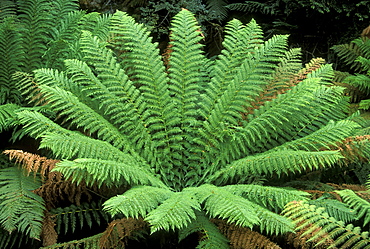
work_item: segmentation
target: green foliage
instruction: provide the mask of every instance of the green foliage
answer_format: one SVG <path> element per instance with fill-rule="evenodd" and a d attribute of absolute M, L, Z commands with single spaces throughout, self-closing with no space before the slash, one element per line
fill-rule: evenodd
<path fill-rule="evenodd" d="M 207 249 L 216 248 L 225 249 L 229 248 L 228 241 L 225 237 L 219 230 L 216 225 L 211 222 L 205 215 L 198 211 L 195 211 L 196 218 L 186 227 L 179 231 L 179 241 L 185 238 L 189 235 L 196 232 L 200 232 L 201 234 L 200 242 L 197 248 L 202 248 Z"/>
<path fill-rule="evenodd" d="M 350 66 L 350 68 L 358 72 L 353 75 L 349 75 L 343 79 L 343 82 L 350 85 L 355 87 L 361 92 L 367 95 L 370 93 L 370 40 L 366 37 L 354 39 L 351 43 L 333 46 L 333 50 L 337 53 L 340 59 L 344 61 L 345 64 Z M 363 109 L 366 110 L 370 108 L 370 99 L 362 99 L 359 104 L 359 109 Z"/>
<path fill-rule="evenodd" d="M 85 249 L 101 249 L 101 247 L 99 245 L 102 234 L 99 234 L 95 235 L 78 240 L 75 240 L 63 243 L 59 243 L 49 246 L 39 248 L 41 249 L 78 249 L 82 247 Z"/>
<path fill-rule="evenodd" d="M 55 217 L 56 231 L 59 234 L 63 234 L 63 229 L 65 234 L 70 233 L 70 232 L 74 233 L 77 228 L 82 230 L 87 226 L 91 229 L 93 226 L 100 225 L 102 220 L 104 221 L 108 221 L 110 220 L 108 216 L 105 212 L 102 212 L 101 206 L 94 202 L 88 203 L 85 202 L 78 206 L 74 205 L 62 208 L 61 207 L 53 209 L 49 212 Z"/>
<path fill-rule="evenodd" d="M 38 239 L 40 235 L 42 226 L 44 208 L 44 202 L 41 197 L 30 191 L 39 188 L 40 184 L 37 180 L 27 176 L 23 170 L 15 167 L 11 167 L 9 168 L 1 169 L 0 174 L 0 220 L 2 227 L 10 233 L 15 230 L 26 234 L 32 238 Z"/>
<path fill-rule="evenodd" d="M 350 207 L 356 211 L 357 215 L 357 219 L 363 219 L 364 221 L 363 225 L 365 226 L 370 220 L 370 203 L 357 195 L 351 190 L 343 190 L 339 191 L 335 191 L 342 197 L 344 203 L 347 203 L 349 207 Z"/>
<path fill-rule="evenodd" d="M 326 213 L 324 207 L 318 207 L 314 205 L 310 205 L 306 202 L 302 201 L 295 201 L 289 203 L 284 211 L 284 215 L 289 218 L 294 220 L 294 222 L 297 226 L 296 231 L 303 230 L 302 236 L 310 235 L 309 241 L 316 241 L 316 246 L 326 242 L 327 240 L 332 239 L 334 240 L 328 248 L 334 248 L 339 245 L 342 248 L 368 248 L 370 240 L 368 236 L 369 232 L 361 232 L 361 227 L 355 227 L 351 224 L 346 225 L 345 222 L 337 220 Z"/>
<path fill-rule="evenodd" d="M 278 235 L 293 231 L 292 221 L 278 214 L 287 202 L 307 200 L 307 194 L 293 189 L 248 184 L 251 177 L 276 177 L 331 167 L 344 158 L 334 145 L 353 135 L 360 126 L 352 120 L 346 120 L 348 99 L 343 96 L 343 88 L 329 84 L 334 74 L 330 66 L 310 63 L 304 70 L 298 67 L 299 50 L 287 48 L 287 36 L 279 35 L 263 41 L 262 30 L 253 20 L 245 26 L 238 20 L 230 21 L 226 29 L 223 52 L 213 61 L 205 56 L 201 43 L 203 35 L 193 13 L 184 9 L 177 14 L 172 22 L 168 58 L 164 63 L 147 29 L 123 12 L 119 11 L 109 18 L 109 29 L 78 31 L 71 56 L 64 60 L 64 66 L 59 68 L 45 68 L 34 70 L 34 79 L 23 81 L 25 92 L 36 98 L 35 105 L 45 105 L 56 113 L 53 117 L 34 110 L 17 110 L 18 122 L 23 125 L 22 133 L 40 139 L 40 148 L 50 149 L 56 158 L 64 159 L 52 170 L 63 174 L 67 179 L 80 185 L 96 186 L 130 184 L 131 188 L 122 194 L 109 198 L 103 205 L 105 211 L 114 216 L 141 218 L 148 222 L 152 233 L 172 230 L 180 234 L 180 239 L 196 230 L 202 234 L 199 248 L 215 245 L 225 248 L 226 241 L 206 219 L 220 218 L 240 226 L 260 229 L 261 233 Z M 77 208 L 63 218 L 66 223 L 76 218 Z M 84 223 L 90 220 L 87 216 L 78 220 Z M 30 90 L 26 88 L 34 83 L 38 86 Z"/>

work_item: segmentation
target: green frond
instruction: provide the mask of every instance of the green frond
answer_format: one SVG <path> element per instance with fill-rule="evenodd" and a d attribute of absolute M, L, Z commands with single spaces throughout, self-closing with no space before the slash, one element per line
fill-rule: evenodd
<path fill-rule="evenodd" d="M 2 169 L 0 171 L 0 223 L 4 229 L 11 233 L 14 229 L 26 234 L 32 238 L 39 239 L 41 232 L 44 213 L 45 208 L 43 199 L 31 191 L 40 186 L 40 182 L 30 176 L 26 176 L 26 172 L 21 169 L 14 167 L 10 168 Z"/>
<path fill-rule="evenodd" d="M 23 133 L 30 135 L 32 137 L 36 138 L 40 138 L 48 132 L 64 133 L 68 134 L 72 132 L 66 129 L 65 129 L 42 114 L 36 111 L 24 110 L 22 110 L 16 113 L 20 123 L 24 125 L 22 131 L 23 129 Z"/>
<path fill-rule="evenodd" d="M 270 210 L 277 212 L 281 212 L 285 205 L 291 201 L 306 200 L 309 194 L 305 192 L 290 188 L 275 187 L 267 186 L 253 185 L 239 184 L 234 185 L 228 185 L 221 188 L 226 190 L 230 192 L 235 195 L 238 195 L 247 199 L 250 201 L 255 203 Z"/>
<path fill-rule="evenodd" d="M 66 13 L 61 19 L 59 23 L 54 27 L 53 26 L 50 32 L 51 38 L 48 44 L 48 48 L 45 52 L 43 57 L 45 61 L 45 67 L 50 68 L 64 69 L 64 65 L 63 61 L 66 59 L 77 58 L 81 57 L 78 50 L 78 46 L 77 42 L 79 38 L 81 26 L 80 24 L 82 20 L 86 14 L 84 11 L 74 11 Z"/>
<path fill-rule="evenodd" d="M 114 186 L 118 186 L 126 182 L 130 185 L 149 185 L 166 188 L 165 186 L 155 175 L 132 158 L 129 157 L 123 161 L 121 158 L 120 162 L 97 159 L 79 158 L 72 161 L 64 160 L 59 162 L 53 170 L 62 173 L 64 177 L 73 179 L 71 180 L 79 184 L 84 181 L 89 187 L 97 183 L 99 187 L 104 183 L 109 187 Z"/>
<path fill-rule="evenodd" d="M 130 151 L 129 140 L 124 136 L 120 132 L 111 122 L 91 108 L 80 101 L 75 95 L 56 86 L 51 87 L 47 86 L 39 86 L 45 99 L 54 111 L 65 117 L 65 121 L 70 121 L 78 128 L 82 127 L 85 131 L 94 134 L 101 140 L 109 142 L 118 149 L 123 149 L 124 147 L 126 151 Z"/>
<path fill-rule="evenodd" d="M 81 133 L 68 130 L 63 128 L 38 112 L 25 110 L 17 113 L 19 120 L 23 125 L 23 132 L 30 135 L 31 137 L 42 138 L 40 148 L 47 148 L 52 150 L 56 157 L 61 158 L 69 159 L 77 157 L 82 158 L 96 158 L 108 160 L 120 160 L 124 158 L 130 157 L 129 155 L 116 148 L 107 142 L 91 138 L 81 134 Z M 137 158 L 136 154 L 132 154 L 133 157 Z"/>
<path fill-rule="evenodd" d="M 346 190 L 335 191 L 342 197 L 344 203 L 348 204 L 350 208 L 351 208 L 356 211 L 357 218 L 359 219 L 363 219 L 364 221 L 364 226 L 370 222 L 370 203 L 366 200 L 360 197 L 354 192 L 348 189 Z"/>
<path fill-rule="evenodd" d="M 74 75 L 72 80 L 84 86 L 84 93 L 100 102 L 99 109 L 104 109 L 104 115 L 109 115 L 112 120 L 112 125 L 116 126 L 115 130 L 117 135 L 121 132 L 127 136 L 125 143 L 130 146 L 135 147 L 137 151 L 141 151 L 142 156 L 149 161 L 154 159 L 154 150 L 153 139 L 150 134 L 150 124 L 154 121 L 152 117 L 145 113 L 146 103 L 143 96 L 139 94 L 139 91 L 128 78 L 124 71 L 117 62 L 111 51 L 103 46 L 97 39 L 92 37 L 90 33 L 84 32 L 80 41 L 85 60 L 99 73 L 96 77 L 86 63 L 74 60 L 67 60 L 66 63 L 69 73 Z"/>
<path fill-rule="evenodd" d="M 199 42 L 203 39 L 200 28 L 193 14 L 186 10 L 182 10 L 173 18 L 170 37 L 170 43 L 169 45 L 171 49 L 168 66 L 168 70 L 170 82 L 170 93 L 178 111 L 180 116 L 182 129 L 187 129 L 188 125 L 195 126 L 198 121 L 196 118 L 198 116 L 198 112 L 199 92 L 204 87 L 204 83 L 207 77 L 203 68 L 206 64 L 206 59 L 201 49 L 203 45 Z"/>
<path fill-rule="evenodd" d="M 176 172 L 183 167 L 183 162 L 181 158 L 187 158 L 194 157 L 193 154 L 183 156 L 184 153 L 191 148 L 181 141 L 188 140 L 184 133 L 180 125 L 182 116 L 179 113 L 179 107 L 176 106 L 177 102 L 172 100 L 176 97 L 170 95 L 169 84 L 169 79 L 155 43 L 152 43 L 148 32 L 142 25 L 136 24 L 133 18 L 129 17 L 124 12 L 117 12 L 111 19 L 112 28 L 111 35 L 113 36 L 111 45 L 123 52 L 119 55 L 120 63 L 128 76 L 135 84 L 146 105 L 146 111 L 142 116 L 145 120 L 146 130 L 149 130 L 152 137 L 156 152 L 148 145 L 144 146 L 157 157 L 152 159 L 159 161 L 152 164 L 161 174 L 166 175 L 170 174 L 179 180 L 168 183 L 174 186 L 183 180 L 178 176 L 184 174 Z M 190 122 L 186 118 L 183 127 L 192 126 L 195 124 L 185 122 Z M 194 115 L 195 106 L 186 107 L 191 110 L 189 115 Z M 188 89 L 193 95 L 193 88 Z M 191 103 L 196 102 L 192 99 Z"/>
<path fill-rule="evenodd" d="M 227 11 L 226 6 L 228 1 L 226 0 L 206 0 L 207 5 L 207 9 L 210 13 L 211 18 L 214 19 L 222 21 L 223 20 L 227 17 Z"/>
<path fill-rule="evenodd" d="M 285 234 L 289 232 L 294 232 L 295 225 L 292 221 L 292 220 L 283 216 L 262 208 L 258 208 L 257 215 L 260 219 L 259 228 L 263 234 L 272 235 L 280 235 Z"/>
<path fill-rule="evenodd" d="M 132 217 L 136 218 L 141 217 L 146 217 L 147 213 L 151 212 L 153 210 L 158 207 L 158 205 L 167 199 L 172 195 L 172 192 L 168 189 L 149 186 L 136 186 L 125 192 L 124 194 L 113 197 L 108 200 L 103 204 L 104 208 L 103 209 L 113 216 L 117 214 L 122 214 L 127 217 Z"/>
<path fill-rule="evenodd" d="M 282 151 L 277 151 L 261 153 L 257 155 L 249 156 L 245 158 L 237 160 L 222 168 L 212 175 L 209 179 L 210 182 L 216 181 L 220 181 L 220 183 L 228 181 L 233 181 L 245 175 L 264 174 L 272 175 L 273 174 L 282 175 L 280 174 L 298 173 L 308 169 L 311 170 L 330 167 L 334 165 L 340 159 L 344 157 L 337 151 L 321 151 L 317 152 L 305 151 L 281 150 Z"/>
<path fill-rule="evenodd" d="M 55 229 L 58 234 L 66 234 L 69 232 L 74 232 L 78 229 L 86 229 L 86 227 L 92 228 L 94 226 L 99 225 L 104 222 L 108 223 L 110 219 L 106 213 L 102 211 L 101 206 L 94 202 L 87 203 L 85 202 L 78 206 L 74 205 L 64 207 L 60 207 L 50 210 L 50 212 L 53 216 L 55 221 Z"/>
<path fill-rule="evenodd" d="M 245 27 L 239 20 L 234 19 L 228 23 L 225 28 L 225 37 L 222 44 L 224 48 L 213 65 L 209 70 L 211 82 L 205 89 L 206 93 L 203 97 L 204 99 L 202 106 L 201 115 L 205 118 L 207 118 L 217 102 L 227 88 L 230 81 L 232 81 L 238 71 L 239 71 L 247 56 L 254 52 L 255 49 L 262 46 L 263 42 L 262 30 L 253 18 Z"/>
<path fill-rule="evenodd" d="M 241 226 L 248 227 L 252 228 L 254 225 L 258 225 L 260 223 L 260 219 L 257 214 L 256 205 L 248 200 L 240 196 L 235 195 L 224 189 L 213 185 L 206 184 L 197 188 L 198 195 L 202 195 L 202 199 L 201 197 L 200 200 L 204 199 L 204 208 L 207 212 L 208 215 L 212 218 L 217 218 L 226 219 L 230 223 L 234 223 Z"/>
<path fill-rule="evenodd" d="M 162 111 L 173 113 L 174 104 L 171 103 L 167 86 L 167 77 L 164 66 L 155 43 L 152 43 L 152 38 L 149 37 L 149 33 L 142 24 L 137 24 L 133 18 L 128 16 L 126 13 L 118 11 L 113 16 L 111 19 L 111 35 L 113 36 L 112 45 L 120 49 L 122 52 L 120 56 L 122 66 L 125 70 L 130 79 L 135 79 L 136 85 L 140 87 L 140 90 L 148 103 L 150 103 L 153 107 L 153 114 L 160 116 Z M 167 120 L 167 117 L 162 120 Z"/>
<path fill-rule="evenodd" d="M 151 233 L 161 230 L 165 230 L 167 231 L 171 230 L 182 229 L 187 226 L 196 218 L 195 211 L 196 210 L 200 211 L 201 207 L 200 204 L 191 191 L 187 191 L 185 189 L 181 192 L 177 192 L 173 193 L 156 208 L 148 213 L 145 219 L 150 225 Z"/>
<path fill-rule="evenodd" d="M 284 58 L 282 57 L 280 62 L 277 66 L 271 78 L 272 78 L 267 87 L 267 91 L 262 97 L 267 98 L 265 97 L 272 98 L 276 96 L 276 95 L 284 92 L 285 91 L 290 89 L 293 85 L 294 81 L 297 77 L 297 73 L 302 67 L 301 58 L 302 54 L 300 48 L 294 48 L 285 52 Z"/>
<path fill-rule="evenodd" d="M 341 120 L 337 122 L 330 121 L 327 125 L 316 131 L 303 137 L 290 141 L 285 143 L 280 146 L 274 148 L 274 150 L 287 149 L 297 150 L 318 151 L 324 149 L 322 148 L 330 149 L 330 146 L 336 146 L 336 143 L 344 140 L 344 139 L 353 135 L 356 129 L 360 128 L 359 124 L 353 121 L 349 120 Z"/>
<path fill-rule="evenodd" d="M 318 207 L 324 207 L 327 213 L 331 216 L 338 220 L 344 221 L 346 223 L 355 221 L 357 219 L 356 214 L 353 209 L 349 208 L 348 205 L 338 201 L 339 200 L 323 198 L 320 197 L 319 199 L 309 201 L 308 203 L 314 205 Z"/>
<path fill-rule="evenodd" d="M 179 242 L 185 238 L 189 235 L 196 232 L 200 232 L 201 233 L 199 246 L 198 244 L 197 249 L 211 249 L 215 248 L 222 249 L 228 249 L 229 247 L 227 238 L 222 234 L 215 224 L 211 222 L 205 214 L 201 212 L 196 210 L 195 213 L 196 217 L 186 228 L 180 229 L 179 234 Z"/>
<path fill-rule="evenodd" d="M 361 44 L 369 43 L 370 39 L 363 38 L 359 38 L 355 40 L 348 44 L 342 44 L 333 46 L 332 48 L 334 51 L 344 63 L 345 64 L 350 66 L 350 68 L 358 72 L 362 70 L 362 66 L 360 62 L 356 62 L 356 60 L 359 56 L 363 56 L 364 54 Z"/>
<path fill-rule="evenodd" d="M 245 147 L 253 152 L 257 150 L 262 151 L 267 150 L 291 140 L 300 128 L 298 125 L 303 124 L 307 120 L 311 120 L 316 117 L 316 110 L 310 108 L 310 106 L 314 100 L 314 96 L 313 94 L 317 88 L 320 81 L 319 79 L 307 79 L 298 84 L 284 94 L 279 95 L 274 99 L 266 103 L 258 109 L 254 110 L 254 113 L 247 116 L 249 122 L 243 127 L 237 128 L 237 132 L 234 137 L 237 141 L 238 146 L 242 147 L 238 144 L 243 144 Z M 284 132 L 284 136 L 280 135 Z"/>
<path fill-rule="evenodd" d="M 235 75 L 233 80 L 229 83 L 227 88 L 214 106 L 203 125 L 204 127 L 201 131 L 201 135 L 204 139 L 218 148 L 222 148 L 223 152 L 215 152 L 215 154 L 225 154 L 225 158 L 236 159 L 247 155 L 249 141 L 256 141 L 256 138 L 252 138 L 247 135 L 239 136 L 233 134 L 240 124 L 241 120 L 241 115 L 249 105 L 253 100 L 253 96 L 257 96 L 263 90 L 263 86 L 267 83 L 276 66 L 274 62 L 278 62 L 280 57 L 282 57 L 286 46 L 286 36 L 276 36 L 265 42 L 263 46 L 256 48 L 254 54 L 250 58 L 245 60 L 240 69 Z M 226 136 L 230 137 L 237 142 L 226 142 L 220 143 Z M 254 135 L 256 126 L 249 123 L 252 127 L 250 133 Z M 272 123 L 267 123 L 268 127 L 271 127 Z M 258 146 L 250 146 L 255 149 Z M 265 141 L 262 139 L 259 141 Z M 223 162 L 228 163 L 229 161 Z"/>
<path fill-rule="evenodd" d="M 7 104 L 3 105 L 0 105 L 0 132 L 2 132 L 9 129 L 10 128 L 15 125 L 15 122 L 17 119 L 16 111 L 20 109 L 20 106 L 19 106 L 15 104 Z"/>
<path fill-rule="evenodd" d="M 0 228 L 0 248 L 5 248 L 9 249 L 16 248 L 21 248 L 22 244 L 28 243 L 26 244 L 30 246 L 30 247 L 35 246 L 37 246 L 39 241 L 35 239 L 30 239 L 29 237 L 22 233 L 14 231 L 10 233 L 2 228 Z"/>
<path fill-rule="evenodd" d="M 102 235 L 102 233 L 100 233 L 95 235 L 83 238 L 84 239 L 69 241 L 70 242 L 59 243 L 49 246 L 39 248 L 42 249 L 67 249 L 65 248 L 72 249 L 78 249 L 82 248 L 87 249 L 101 249 L 100 244 L 100 239 Z"/>
<path fill-rule="evenodd" d="M 84 15 L 81 21 L 81 30 L 89 31 L 92 35 L 98 37 L 98 39 L 104 41 L 108 40 L 109 36 L 110 28 L 110 23 L 111 15 L 98 13 L 99 12 L 92 12 L 85 15 Z"/>
<path fill-rule="evenodd" d="M 307 78 L 320 78 L 321 80 L 321 84 L 325 84 L 332 85 L 332 83 L 334 76 L 334 72 L 332 66 L 329 64 L 323 64 L 325 65 L 321 65 L 318 69 L 314 70 L 307 74 Z"/>
<path fill-rule="evenodd" d="M 242 11 L 248 13 L 260 12 L 260 13 L 272 15 L 276 15 L 280 14 L 280 12 L 279 8 L 277 8 L 276 4 L 271 4 L 271 2 L 264 3 L 253 1 L 245 1 L 245 3 L 236 3 L 230 4 L 226 6 L 228 9 L 233 10 Z"/>
<path fill-rule="evenodd" d="M 56 1 L 49 2 L 50 6 L 50 11 L 51 16 L 53 16 L 55 20 L 53 21 L 58 22 L 62 19 L 64 18 L 70 13 L 76 11 L 79 9 L 79 1 L 77 0 L 54 0 Z"/>
<path fill-rule="evenodd" d="M 22 52 L 19 32 L 19 28 L 14 18 L 7 18 L 1 22 L 0 18 L 0 56 L 1 60 L 0 67 L 0 104 L 11 103 L 15 103 L 20 104 L 21 99 L 19 91 L 13 81 L 13 74 L 21 68 L 20 60 L 23 56 Z"/>
<path fill-rule="evenodd" d="M 343 82 L 356 87 L 361 91 L 367 94 L 369 94 L 370 92 L 370 78 L 368 75 L 360 74 L 354 74 L 356 75 L 351 75 L 347 77 Z M 370 73 L 370 70 L 369 71 Z"/>
<path fill-rule="evenodd" d="M 42 57 L 44 53 L 47 49 L 46 45 L 49 40 L 48 33 L 47 35 L 49 29 L 50 31 L 53 25 L 53 20 L 51 15 L 50 17 L 50 5 L 48 0 L 35 0 L 31 1 L 27 0 L 21 0 L 17 1 L 19 13 L 19 20 L 22 24 L 23 28 L 20 33 L 22 37 L 21 44 L 24 54 L 21 60 L 22 65 L 21 70 L 25 72 L 30 72 L 35 69 L 42 67 L 43 63 Z"/>
<path fill-rule="evenodd" d="M 4 21 L 4 19 L 11 17 L 16 15 L 16 4 L 14 1 L 8 0 L 4 0 L 0 2 L 0 22 Z"/>
<path fill-rule="evenodd" d="M 284 211 L 284 215 L 289 218 L 294 220 L 294 222 L 297 226 L 296 231 L 304 230 L 302 236 L 310 234 L 310 239 L 307 241 L 318 241 L 316 245 L 319 245 L 331 238 L 335 241 L 327 248 L 333 248 L 337 246 L 341 246 L 341 248 L 365 248 L 369 248 L 370 239 L 367 232 L 361 232 L 360 227 L 355 227 L 351 224 L 347 225 L 342 221 L 338 221 L 334 218 L 329 216 L 325 211 L 325 208 L 321 207 L 318 208 L 314 205 L 310 205 L 303 201 L 295 202 L 289 203 Z"/>

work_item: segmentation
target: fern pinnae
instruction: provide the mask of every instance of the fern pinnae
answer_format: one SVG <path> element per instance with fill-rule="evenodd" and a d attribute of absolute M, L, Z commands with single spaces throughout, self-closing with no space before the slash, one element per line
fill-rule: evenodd
<path fill-rule="evenodd" d="M 166 186 L 151 172 L 146 168 L 141 167 L 137 162 L 128 158 L 124 161 L 119 162 L 99 159 L 79 158 L 72 161 L 65 160 L 58 163 L 53 170 L 62 173 L 67 179 L 70 178 L 79 185 L 83 181 L 89 186 L 97 183 L 99 187 L 104 183 L 109 187 L 113 186 L 117 186 L 124 183 L 122 179 L 130 185 L 153 185 L 151 186 L 166 188 Z"/>
<path fill-rule="evenodd" d="M 149 37 L 149 32 L 141 25 L 135 23 L 134 19 L 123 12 L 118 12 L 111 18 L 112 28 L 110 33 L 113 37 L 111 44 L 124 51 L 119 58 L 122 66 L 129 78 L 135 79 L 138 88 L 146 103 L 150 106 L 150 116 L 146 125 L 151 132 L 157 143 L 160 157 L 163 166 L 171 168 L 172 160 L 168 150 L 172 151 L 177 151 L 177 143 L 182 139 L 179 135 L 181 129 L 177 126 L 179 119 L 177 112 L 177 108 L 171 98 L 168 86 L 168 76 L 156 46 Z M 169 149 L 164 149 L 164 146 Z M 155 164 L 155 167 L 160 167 Z"/>
<path fill-rule="evenodd" d="M 202 39 L 201 32 L 196 20 L 193 15 L 188 12 L 180 12 L 180 14 L 175 17 L 172 24 L 170 39 L 171 52 L 170 54 L 168 68 L 170 83 L 169 89 L 180 115 L 183 120 L 183 128 L 186 129 L 186 124 L 192 123 L 196 122 L 195 117 L 197 114 L 197 106 L 199 91 L 204 85 L 204 82 L 206 78 L 205 72 L 201 69 L 206 63 L 206 59 L 201 50 L 200 40 Z"/>
<path fill-rule="evenodd" d="M 126 147 L 129 143 L 127 138 L 126 138 L 120 133 L 118 129 L 102 116 L 97 113 L 97 112 L 86 105 L 84 103 L 80 102 L 78 98 L 69 92 L 57 87 L 40 86 L 41 92 L 44 93 L 44 96 L 53 109 L 61 115 L 66 117 L 65 121 L 71 121 L 72 124 L 76 125 L 77 128 L 83 127 L 86 132 L 96 133 L 99 139 L 106 141 L 112 144 L 119 149 L 125 148 L 128 152 L 129 151 Z"/>
<path fill-rule="evenodd" d="M 31 191 L 41 186 L 39 180 L 27 176 L 22 168 L 10 167 L 11 168 L 1 169 L 0 180 L 0 222 L 5 229 L 9 232 L 17 229 L 18 231 L 26 233 L 32 238 L 39 239 L 42 227 L 42 221 L 45 208 L 43 199 Z"/>
<path fill-rule="evenodd" d="M 211 182 L 215 181 L 219 183 L 229 182 L 227 181 L 235 182 L 241 176 L 247 174 L 258 174 L 256 175 L 265 174 L 272 174 L 276 173 L 278 175 L 299 172 L 305 169 L 318 169 L 323 166 L 328 167 L 333 166 L 337 161 L 344 157 L 337 151 L 323 151 L 317 152 L 305 151 L 281 150 L 283 151 L 271 152 L 267 151 L 267 152 L 237 160 L 222 168 L 210 177 L 209 181 Z"/>
<path fill-rule="evenodd" d="M 229 247 L 227 238 L 222 234 L 214 223 L 212 223 L 204 213 L 196 210 L 195 213 L 196 217 L 188 226 L 184 228 L 179 230 L 179 242 L 185 238 L 189 235 L 196 232 L 200 232 L 201 234 L 200 238 L 200 242 L 197 248 L 207 248 L 212 249 L 210 248 L 228 249 Z"/>
<path fill-rule="evenodd" d="M 229 223 L 234 223 L 234 222 L 238 225 L 251 228 L 255 225 L 259 224 L 260 220 L 257 215 L 257 211 L 254 204 L 248 200 L 242 197 L 233 194 L 228 191 L 210 184 L 205 184 L 198 187 L 195 191 L 197 192 L 196 195 L 200 202 L 204 203 L 204 208 L 209 216 L 212 218 L 216 218 L 227 219 Z"/>
<path fill-rule="evenodd" d="M 104 208 L 103 209 L 108 212 L 113 216 L 117 214 L 122 214 L 127 217 L 132 217 L 136 218 L 140 217 L 144 217 L 150 212 L 155 209 L 158 205 L 167 199 L 172 195 L 171 191 L 167 189 L 150 186 L 134 186 L 123 194 L 113 197 L 108 200 L 103 204 Z"/>
<path fill-rule="evenodd" d="M 172 193 L 168 199 L 164 200 L 162 204 L 157 208 L 148 213 L 145 219 L 151 226 L 151 233 L 155 232 L 162 229 L 167 231 L 181 229 L 185 227 L 190 224 L 192 220 L 196 218 L 195 211 L 196 210 L 200 211 L 201 207 L 199 202 L 191 192 L 184 191 Z"/>
<path fill-rule="evenodd" d="M 281 212 L 287 203 L 296 200 L 307 200 L 308 194 L 304 192 L 295 189 L 265 186 L 246 184 L 239 184 L 235 185 L 228 185 L 220 187 L 236 195 L 242 196 L 250 201 L 255 203 L 267 209 L 272 211 Z"/>
<path fill-rule="evenodd" d="M 364 226 L 370 222 L 370 206 L 369 202 L 356 195 L 356 193 L 351 190 L 347 189 L 347 190 L 336 191 L 342 198 L 344 203 L 347 203 L 350 207 L 356 211 L 358 219 L 364 219 L 363 226 L 364 224 Z"/>
<path fill-rule="evenodd" d="M 329 150 L 332 148 L 329 146 L 335 146 L 337 142 L 341 142 L 346 138 L 352 135 L 356 129 L 361 128 L 358 124 L 352 121 L 348 120 L 341 120 L 337 122 L 331 121 L 325 126 L 314 132 L 305 136 L 285 143 L 280 146 L 275 147 L 273 150 L 287 149 L 300 150 L 314 151 L 318 151 L 324 148 Z"/>
<path fill-rule="evenodd" d="M 45 62 L 45 67 L 51 68 L 64 69 L 64 65 L 63 61 L 66 59 L 75 58 L 82 56 L 78 54 L 77 46 L 78 36 L 79 35 L 81 26 L 80 23 L 83 18 L 86 14 L 84 11 L 74 11 L 66 14 L 66 16 L 60 20 L 60 23 L 54 27 L 52 27 L 50 34 L 51 38 L 48 44 L 48 48 L 45 52 L 44 56 Z"/>
<path fill-rule="evenodd" d="M 324 243 L 328 239 L 332 238 L 334 241 L 328 248 L 333 248 L 340 245 L 343 248 L 363 248 L 362 245 L 368 245 L 364 247 L 369 249 L 370 239 L 367 232 L 361 232 L 360 227 L 354 227 L 352 224 L 346 225 L 343 221 L 339 221 L 334 218 L 329 216 L 325 211 L 325 208 L 320 207 L 318 208 L 314 205 L 310 205 L 304 201 L 294 202 L 289 203 L 284 211 L 284 215 L 294 220 L 295 224 L 299 224 L 296 230 L 304 229 L 305 231 L 302 236 L 310 234 L 310 239 L 307 241 L 315 241 L 317 245 Z"/>
<path fill-rule="evenodd" d="M 225 28 L 225 32 L 226 34 L 223 43 L 224 49 L 223 49 L 215 62 L 209 70 L 211 81 L 205 90 L 207 94 L 204 94 L 203 98 L 207 98 L 207 101 L 202 104 L 203 113 L 201 113 L 203 117 L 208 118 L 210 112 L 214 107 L 220 97 L 226 89 L 229 83 L 233 78 L 235 74 L 239 69 L 248 54 L 254 51 L 255 48 L 260 46 L 263 44 L 262 37 L 262 31 L 255 21 L 253 20 L 245 26 L 238 20 L 234 19 L 227 24 Z"/>

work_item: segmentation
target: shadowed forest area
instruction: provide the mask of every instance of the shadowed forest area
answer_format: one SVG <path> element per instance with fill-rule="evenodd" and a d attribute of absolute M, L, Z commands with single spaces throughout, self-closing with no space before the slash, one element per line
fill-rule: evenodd
<path fill-rule="evenodd" d="M 194 248 L 224 249 L 263 248 L 305 249 L 318 248 L 369 248 L 370 194 L 370 116 L 370 5 L 369 1 L 329 0 L 270 0 L 248 1 L 214 0 L 1 0 L 0 8 L 0 248 L 86 249 L 143 248 L 189 249 Z"/>

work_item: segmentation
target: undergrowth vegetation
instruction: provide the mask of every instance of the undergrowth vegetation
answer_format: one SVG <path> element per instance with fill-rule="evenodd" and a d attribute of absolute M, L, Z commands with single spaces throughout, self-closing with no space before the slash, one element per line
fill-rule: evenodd
<path fill-rule="evenodd" d="M 133 238 L 144 243 L 156 237 L 163 248 L 179 246 L 190 238 L 196 241 L 196 248 L 286 248 L 289 244 L 297 248 L 368 248 L 369 196 L 364 187 L 320 183 L 314 179 L 304 179 L 313 174 L 320 175 L 329 170 L 348 170 L 350 165 L 367 163 L 370 151 L 366 121 L 356 112 L 349 114 L 349 97 L 344 95 L 344 87 L 333 84 L 334 70 L 320 58 L 313 59 L 302 68 L 300 48 L 288 49 L 288 35 L 277 35 L 265 40 L 261 28 L 254 19 L 245 24 L 235 18 L 226 24 L 221 54 L 208 59 L 204 50 L 204 34 L 193 13 L 183 8 L 171 21 L 169 43 L 162 55 L 145 25 L 136 23 L 134 18 L 121 10 L 109 15 L 79 11 L 75 1 L 19 1 L 18 10 L 22 14 L 15 16 L 11 2 L 5 9 L 9 10 L 1 23 L 0 51 L 6 63 L 0 65 L 0 83 L 10 90 L 4 91 L 0 109 L 0 131 L 14 129 L 13 140 L 28 136 L 40 142 L 39 155 L 17 150 L 4 151 L 11 161 L 2 160 L 0 172 L 0 245 L 5 248 L 129 248 Z"/>

